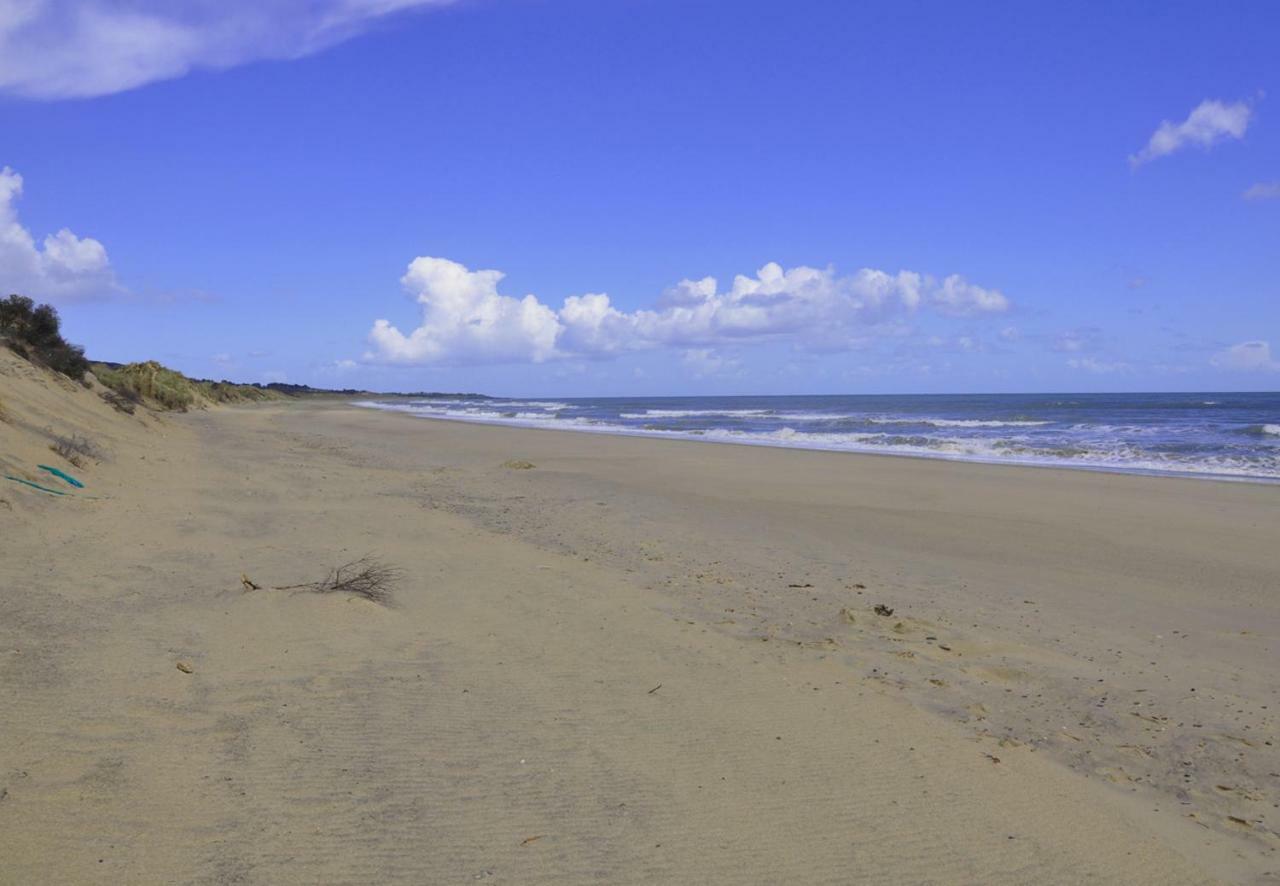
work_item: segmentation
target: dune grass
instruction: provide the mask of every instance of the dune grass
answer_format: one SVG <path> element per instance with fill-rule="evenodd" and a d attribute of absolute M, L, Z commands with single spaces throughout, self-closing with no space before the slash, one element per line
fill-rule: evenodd
<path fill-rule="evenodd" d="M 275 391 L 247 385 L 191 379 L 154 361 L 115 366 L 94 363 L 92 370 L 101 383 L 127 402 L 144 402 L 164 410 L 179 411 L 202 407 L 211 403 L 231 403 L 283 399 L 283 395 Z"/>
<path fill-rule="evenodd" d="M 285 395 L 276 391 L 245 384 L 239 384 L 223 381 L 193 381 L 192 383 L 200 394 L 210 401 L 218 403 L 253 402 L 285 399 Z"/>

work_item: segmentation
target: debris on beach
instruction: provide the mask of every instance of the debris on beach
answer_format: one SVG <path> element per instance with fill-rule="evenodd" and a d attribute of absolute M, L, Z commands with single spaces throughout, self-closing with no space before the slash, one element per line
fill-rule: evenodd
<path fill-rule="evenodd" d="M 889 617 L 893 615 L 895 610 L 881 603 L 877 603 L 874 607 L 873 611 L 878 615 L 884 617 Z"/>
<path fill-rule="evenodd" d="M 84 488 L 84 483 L 67 473 L 55 467 L 40 464 L 36 467 L 76 488 Z"/>
<path fill-rule="evenodd" d="M 242 585 L 246 591 L 253 590 L 260 590 L 262 586 L 257 584 L 247 577 L 247 574 L 242 573 L 241 578 Z"/>
<path fill-rule="evenodd" d="M 4 478 L 45 493 L 60 496 L 69 495 L 65 492 L 60 490 L 50 488 L 26 479 L 11 475 L 5 474 Z"/>
<path fill-rule="evenodd" d="M 508 469 L 519 470 L 527 470 L 535 468 L 537 466 L 530 461 L 518 459 L 512 459 L 503 462 L 501 466 Z"/>
<path fill-rule="evenodd" d="M 392 588 L 402 575 L 402 570 L 367 556 L 331 569 L 326 577 L 320 581 L 281 586 L 273 586 L 273 590 L 309 591 L 315 593 L 347 593 L 383 605 L 389 602 Z"/>
<path fill-rule="evenodd" d="M 540 834 L 528 837 L 521 841 L 520 845 L 525 846 L 529 845 L 541 839 L 545 836 Z"/>
<path fill-rule="evenodd" d="M 176 669 L 186 674 L 193 674 L 194 670 L 191 665 L 183 661 L 178 661 L 176 664 Z"/>

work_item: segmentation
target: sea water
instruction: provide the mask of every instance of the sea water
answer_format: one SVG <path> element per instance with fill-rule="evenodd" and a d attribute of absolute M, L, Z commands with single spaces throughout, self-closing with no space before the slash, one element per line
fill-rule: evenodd
<path fill-rule="evenodd" d="M 904 455 L 976 461 L 1280 482 L 1280 393 L 1163 393 L 1159 394 L 1069 394 L 660 397 L 533 399 L 467 398 L 388 398 L 359 404 L 429 418 L 580 431 L 811 449 Z"/>

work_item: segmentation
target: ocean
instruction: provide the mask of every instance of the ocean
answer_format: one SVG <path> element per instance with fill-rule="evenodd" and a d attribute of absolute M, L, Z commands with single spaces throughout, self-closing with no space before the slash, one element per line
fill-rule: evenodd
<path fill-rule="evenodd" d="M 1068 394 L 659 397 L 532 399 L 403 398 L 364 401 L 360 405 L 428 418 L 588 432 L 973 461 L 1272 482 L 1280 482 L 1280 393 L 1188 393 L 1184 394 Z"/>

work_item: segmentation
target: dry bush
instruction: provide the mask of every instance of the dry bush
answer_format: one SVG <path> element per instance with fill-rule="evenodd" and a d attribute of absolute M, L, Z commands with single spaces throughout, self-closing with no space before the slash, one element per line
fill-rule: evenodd
<path fill-rule="evenodd" d="M 49 448 L 75 467 L 83 467 L 86 460 L 101 461 L 101 451 L 91 440 L 83 436 L 74 434 L 70 436 L 56 435 Z"/>
<path fill-rule="evenodd" d="M 322 581 L 285 586 L 276 586 L 276 590 L 303 590 L 316 593 L 348 593 L 382 605 L 389 603 L 393 587 L 402 577 L 403 571 L 396 567 L 367 556 L 332 569 Z"/>
<path fill-rule="evenodd" d="M 134 414 L 137 406 L 142 404 L 141 396 L 129 389 L 122 391 L 107 390 L 100 394 L 101 398 L 115 409 L 120 412 L 130 415 Z"/>

